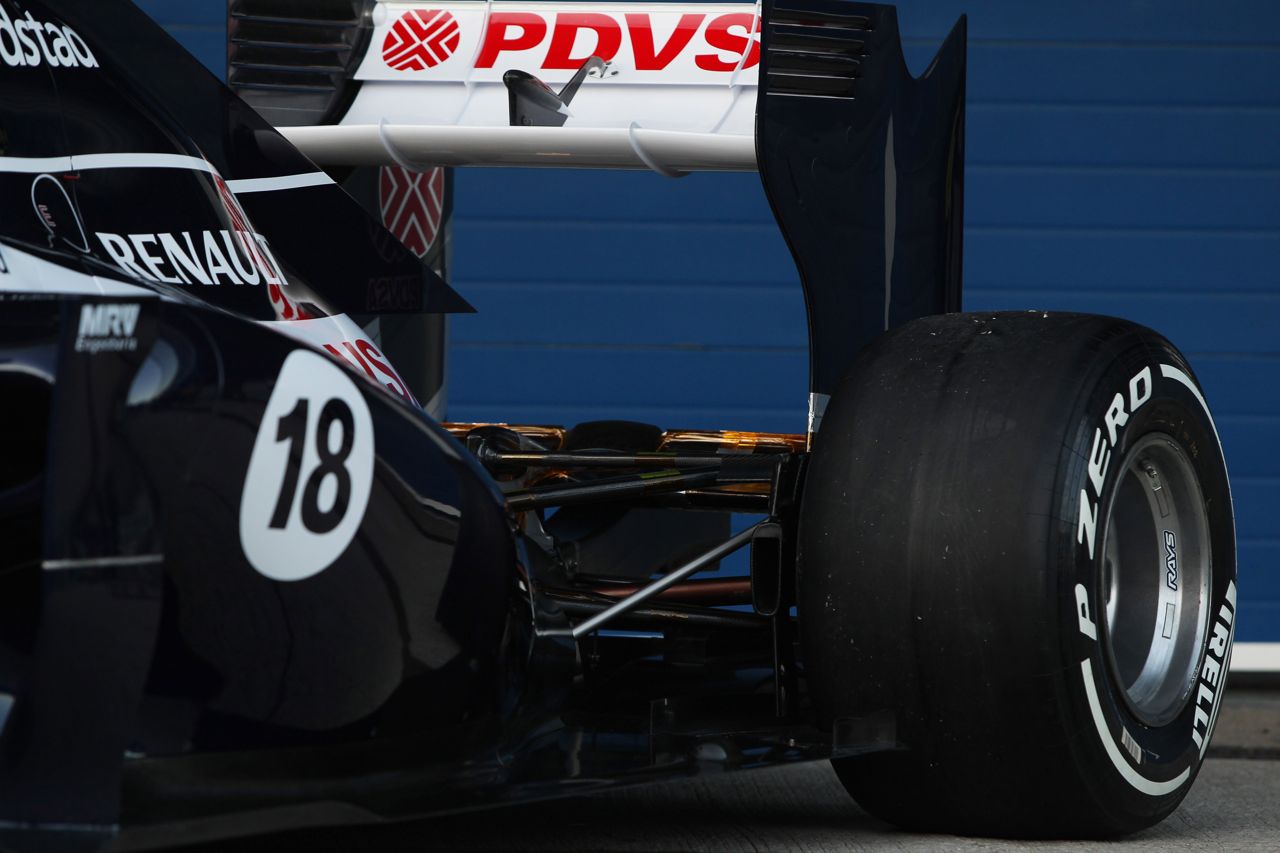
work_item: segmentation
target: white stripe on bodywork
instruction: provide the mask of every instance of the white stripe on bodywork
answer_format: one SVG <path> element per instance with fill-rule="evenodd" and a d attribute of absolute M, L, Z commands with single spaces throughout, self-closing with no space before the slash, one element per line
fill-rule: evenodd
<path fill-rule="evenodd" d="M 163 554 L 143 554 L 142 555 L 120 556 L 89 558 L 73 558 L 46 560 L 42 561 L 42 569 L 49 571 L 62 571 L 67 570 L 124 567 L 139 565 L 151 565 L 163 563 Z"/>
<path fill-rule="evenodd" d="M 0 157 L 0 172 L 37 174 L 48 172 L 69 171 L 73 168 L 71 157 Z"/>
<path fill-rule="evenodd" d="M 189 155 L 165 153 L 125 152 L 126 153 L 87 154 L 59 157 L 0 157 L 0 172 L 33 174 L 88 170 L 157 168 L 190 170 L 220 176 L 218 170 L 205 159 Z M 331 184 L 333 179 L 321 171 L 288 175 L 226 181 L 233 193 L 247 193 L 290 189 Z"/>
<path fill-rule="evenodd" d="M 217 172 L 211 164 L 202 158 L 186 155 L 162 153 L 130 153 L 88 154 L 54 157 L 0 157 L 0 172 L 35 174 L 49 172 L 119 168 L 169 168 L 194 170 L 212 174 Z"/>
<path fill-rule="evenodd" d="M 210 174 L 218 174 L 217 170 L 205 159 L 188 155 L 165 153 L 113 153 L 105 154 L 72 155 L 71 160 L 75 170 L 156 168 L 185 169 L 204 172 Z"/>
<path fill-rule="evenodd" d="M 293 189 L 332 184 L 335 182 L 325 173 L 319 171 L 315 172 L 264 178 L 232 180 L 227 182 L 228 187 L 236 194 Z"/>
<path fill-rule="evenodd" d="M 1150 796 L 1162 796 L 1174 792 L 1186 782 L 1190 775 L 1190 767 L 1185 768 L 1178 776 L 1165 782 L 1155 782 L 1143 776 L 1132 767 L 1122 753 L 1107 725 L 1103 715 L 1095 685 L 1090 660 L 1086 658 L 1080 662 L 1087 699 L 1094 723 L 1107 755 L 1121 775 L 1133 788 Z"/>

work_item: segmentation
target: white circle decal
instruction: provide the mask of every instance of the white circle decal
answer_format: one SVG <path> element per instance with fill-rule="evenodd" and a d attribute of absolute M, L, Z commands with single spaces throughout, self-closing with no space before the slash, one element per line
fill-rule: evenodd
<path fill-rule="evenodd" d="M 306 579 L 326 569 L 345 551 L 362 522 L 370 494 L 374 460 L 373 424 L 367 403 L 351 379 L 328 358 L 306 350 L 294 350 L 284 361 L 258 430 L 242 492 L 239 527 L 242 547 L 251 565 L 263 575 L 282 582 Z"/>

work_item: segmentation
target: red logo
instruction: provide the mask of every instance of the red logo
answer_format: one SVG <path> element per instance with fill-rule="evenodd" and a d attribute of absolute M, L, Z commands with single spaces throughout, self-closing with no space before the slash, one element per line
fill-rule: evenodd
<path fill-rule="evenodd" d="M 687 52 L 699 31 L 704 44 L 716 52 L 696 53 L 693 58 L 696 67 L 705 71 L 731 73 L 740 67 L 751 68 L 759 63 L 759 19 L 751 12 L 734 12 L 711 17 L 701 13 L 682 13 L 664 42 L 655 38 L 652 17 L 645 13 L 626 13 L 621 24 L 615 15 L 595 12 L 558 12 L 549 27 L 550 15 L 534 12 L 494 12 L 488 16 L 488 26 L 475 63 L 475 68 L 494 68 L 500 54 L 531 51 L 549 41 L 540 69 L 578 69 L 592 54 L 610 62 L 620 53 L 625 31 L 637 71 L 661 71 Z"/>
<path fill-rule="evenodd" d="M 426 256 L 435 240 L 443 219 L 445 195 L 444 169 L 438 167 L 425 172 L 413 172 L 397 166 L 391 166 L 380 169 L 379 188 L 379 206 L 383 223 L 407 248 L 421 258 Z"/>
<path fill-rule="evenodd" d="M 460 38 L 460 27 L 453 15 L 444 10 L 412 10 L 403 14 L 392 26 L 384 39 L 382 50 L 383 60 L 392 69 L 403 71 L 419 71 L 434 67 L 448 58 L 457 48 Z"/>

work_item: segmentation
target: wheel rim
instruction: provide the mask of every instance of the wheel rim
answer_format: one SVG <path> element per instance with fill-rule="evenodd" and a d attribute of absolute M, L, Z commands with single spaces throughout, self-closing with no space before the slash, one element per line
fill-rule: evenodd
<path fill-rule="evenodd" d="M 1107 512 L 1103 536 L 1103 592 L 1106 605 L 1106 650 L 1112 672 L 1132 713 L 1151 727 L 1168 723 L 1180 713 L 1194 688 L 1206 629 L 1211 568 L 1208 520 L 1200 485 L 1186 453 L 1178 442 L 1167 434 L 1153 433 L 1143 437 L 1121 460 L 1120 478 Z"/>

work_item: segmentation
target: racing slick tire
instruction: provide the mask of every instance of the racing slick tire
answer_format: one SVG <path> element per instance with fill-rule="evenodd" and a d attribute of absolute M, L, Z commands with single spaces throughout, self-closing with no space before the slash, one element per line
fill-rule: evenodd
<path fill-rule="evenodd" d="M 1162 336 L 1130 322 L 1099 316 L 1028 312 L 930 316 L 885 333 L 858 358 L 833 395 L 816 439 L 803 496 L 799 536 L 797 601 L 805 672 L 820 721 L 833 732 L 834 767 L 849 793 L 872 815 L 903 827 L 964 834 L 1018 837 L 1101 837 L 1136 831 L 1164 819 L 1185 796 L 1201 765 L 1219 707 L 1234 633 L 1236 561 L 1232 506 L 1223 454 L 1201 391 L 1184 357 Z M 882 731 L 879 747 L 855 734 Z"/>

